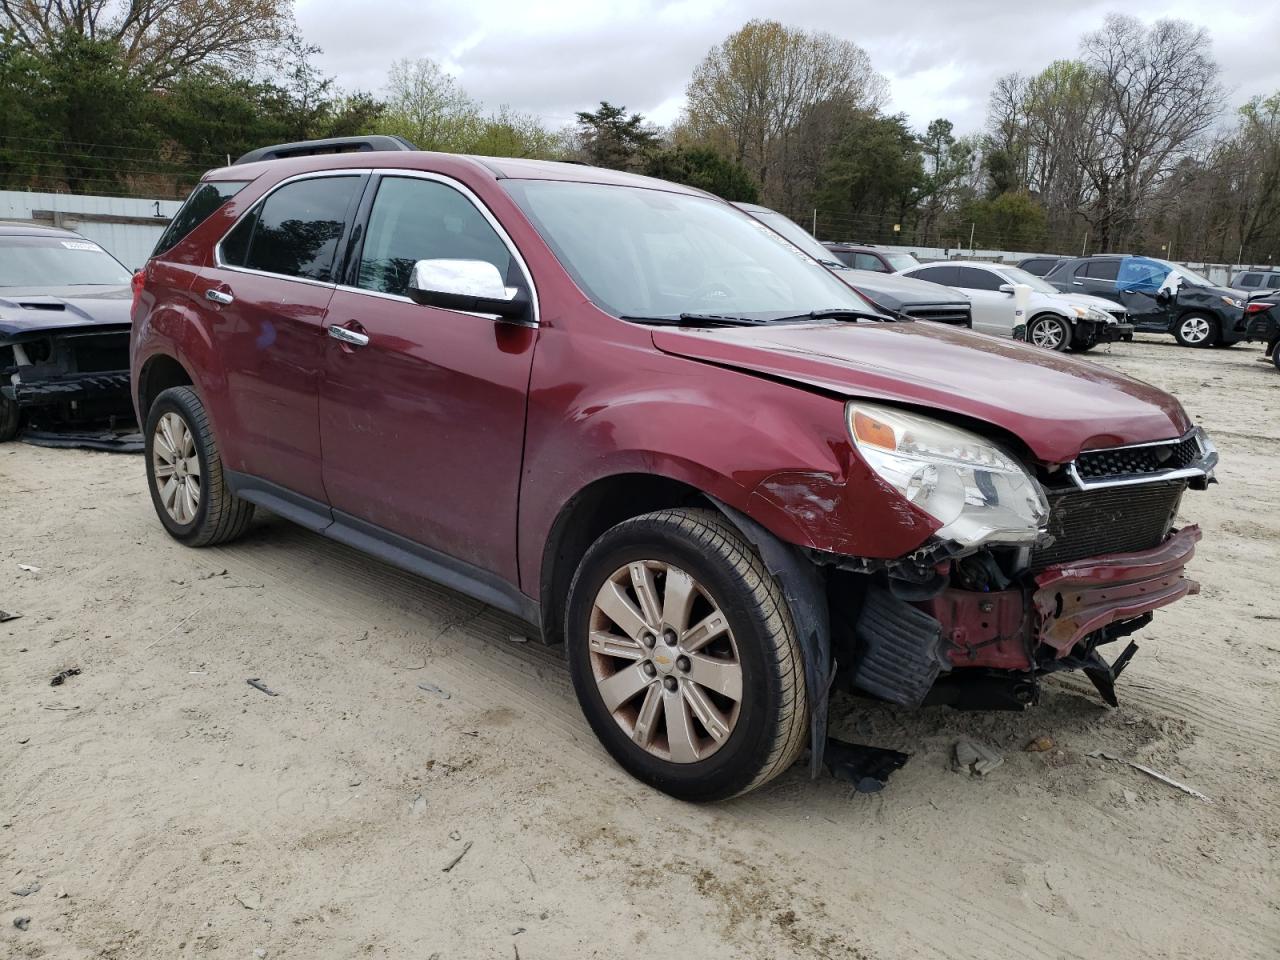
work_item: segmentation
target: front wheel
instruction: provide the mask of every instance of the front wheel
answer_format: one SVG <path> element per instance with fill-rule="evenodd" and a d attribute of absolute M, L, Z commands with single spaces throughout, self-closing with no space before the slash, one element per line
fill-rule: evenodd
<path fill-rule="evenodd" d="M 1219 338 L 1219 330 L 1217 321 L 1213 318 L 1200 314 L 1190 314 L 1177 320 L 1173 331 L 1178 343 L 1185 347 L 1210 347 L 1215 345 Z"/>
<path fill-rule="evenodd" d="M 157 515 L 170 535 L 189 546 L 198 547 L 223 543 L 242 536 L 253 516 L 254 505 L 234 496 L 226 485 L 221 458 L 205 409 L 199 397 L 191 387 L 181 386 L 167 389 L 160 394 L 148 412 L 145 439 L 145 456 L 148 484 Z"/>
<path fill-rule="evenodd" d="M 20 411 L 18 405 L 4 396 L 0 396 L 0 442 L 10 441 L 16 437 L 20 426 Z"/>
<path fill-rule="evenodd" d="M 1033 319 L 1028 329 L 1028 341 L 1034 345 L 1043 348 L 1058 351 L 1066 351 L 1069 347 L 1071 340 L 1071 331 L 1066 319 L 1053 315 L 1043 315 Z"/>
<path fill-rule="evenodd" d="M 805 745 L 808 716 L 803 658 L 788 608 L 778 585 L 750 544 L 717 512 L 707 509 L 672 509 L 649 514 L 618 524 L 600 537 L 583 558 L 569 592 L 567 622 L 567 650 L 574 687 L 589 724 L 614 759 L 636 778 L 681 800 L 714 801 L 745 793 L 776 777 L 796 760 Z"/>

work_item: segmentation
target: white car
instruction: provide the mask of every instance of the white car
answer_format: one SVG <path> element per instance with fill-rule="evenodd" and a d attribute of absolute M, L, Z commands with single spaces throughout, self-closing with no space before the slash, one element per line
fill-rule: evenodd
<path fill-rule="evenodd" d="M 973 330 L 1011 338 L 1017 333 L 1028 342 L 1048 349 L 1085 351 L 1100 343 L 1132 338 L 1133 330 L 1123 307 L 1111 301 L 1094 296 L 1062 293 L 1043 280 L 1015 266 L 973 261 L 950 261 L 924 264 L 901 271 L 902 275 L 960 289 L 971 298 Z M 1024 284 L 1032 289 L 1024 331 L 1015 331 L 1014 284 Z"/>

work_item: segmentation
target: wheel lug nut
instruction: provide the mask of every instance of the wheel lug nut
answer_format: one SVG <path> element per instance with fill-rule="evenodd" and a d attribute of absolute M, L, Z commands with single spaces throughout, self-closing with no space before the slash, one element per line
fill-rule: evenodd
<path fill-rule="evenodd" d="M 678 638 L 673 630 L 667 629 L 669 630 L 664 631 L 664 642 L 668 645 L 672 646 L 676 645 Z"/>
<path fill-rule="evenodd" d="M 656 675 L 656 667 L 650 662 L 646 661 L 643 665 L 642 669 L 647 676 L 652 677 Z"/>
<path fill-rule="evenodd" d="M 644 646 L 651 648 L 656 645 L 656 638 L 651 634 L 645 634 L 642 638 L 642 642 Z"/>
<path fill-rule="evenodd" d="M 676 664 L 679 670 L 686 672 L 690 669 L 690 660 L 685 656 L 681 656 L 677 658 Z"/>
<path fill-rule="evenodd" d="M 664 679 L 664 686 L 669 691 L 675 691 L 677 688 L 677 682 L 675 678 L 669 676 Z"/>

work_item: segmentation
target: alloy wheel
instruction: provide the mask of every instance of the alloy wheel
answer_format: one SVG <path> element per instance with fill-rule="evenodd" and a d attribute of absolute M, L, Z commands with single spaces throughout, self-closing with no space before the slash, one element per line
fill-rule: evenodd
<path fill-rule="evenodd" d="M 1208 340 L 1211 328 L 1207 319 L 1200 317 L 1190 317 L 1183 321 L 1181 328 L 1182 337 L 1187 343 L 1198 344 Z"/>
<path fill-rule="evenodd" d="M 1032 331 L 1032 343 L 1036 346 L 1052 350 L 1059 350 L 1064 340 L 1063 326 L 1058 322 L 1053 320 L 1043 320 L 1036 324 Z"/>
<path fill-rule="evenodd" d="M 743 674 L 736 644 L 722 608 L 705 588 L 681 568 L 658 560 L 638 560 L 616 570 L 599 589 L 591 613 L 589 648 L 592 672 L 605 708 L 631 740 L 655 757 L 675 763 L 692 763 L 708 758 L 726 742 L 738 719 L 743 693 Z"/>
<path fill-rule="evenodd" d="M 152 445 L 152 464 L 155 481 L 161 502 L 171 519 L 184 526 L 193 522 L 199 507 L 202 488 L 200 464 L 193 433 L 181 416 L 173 412 L 165 412 L 157 422 Z"/>

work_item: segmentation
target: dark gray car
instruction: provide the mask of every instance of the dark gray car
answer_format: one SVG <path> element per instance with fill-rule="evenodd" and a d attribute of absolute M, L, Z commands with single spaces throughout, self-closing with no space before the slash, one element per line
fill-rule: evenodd
<path fill-rule="evenodd" d="M 853 269 L 832 258 L 831 252 L 792 220 L 773 210 L 756 204 L 739 202 L 735 205 L 834 272 L 851 287 L 881 310 L 893 316 L 944 323 L 949 325 L 971 327 L 971 305 L 968 297 L 961 292 L 934 284 L 892 274 Z"/>
<path fill-rule="evenodd" d="M 0 222 L 0 442 L 14 438 L 24 420 L 43 428 L 132 418 L 128 368 L 131 298 L 130 271 L 97 244 L 68 230 Z"/>

